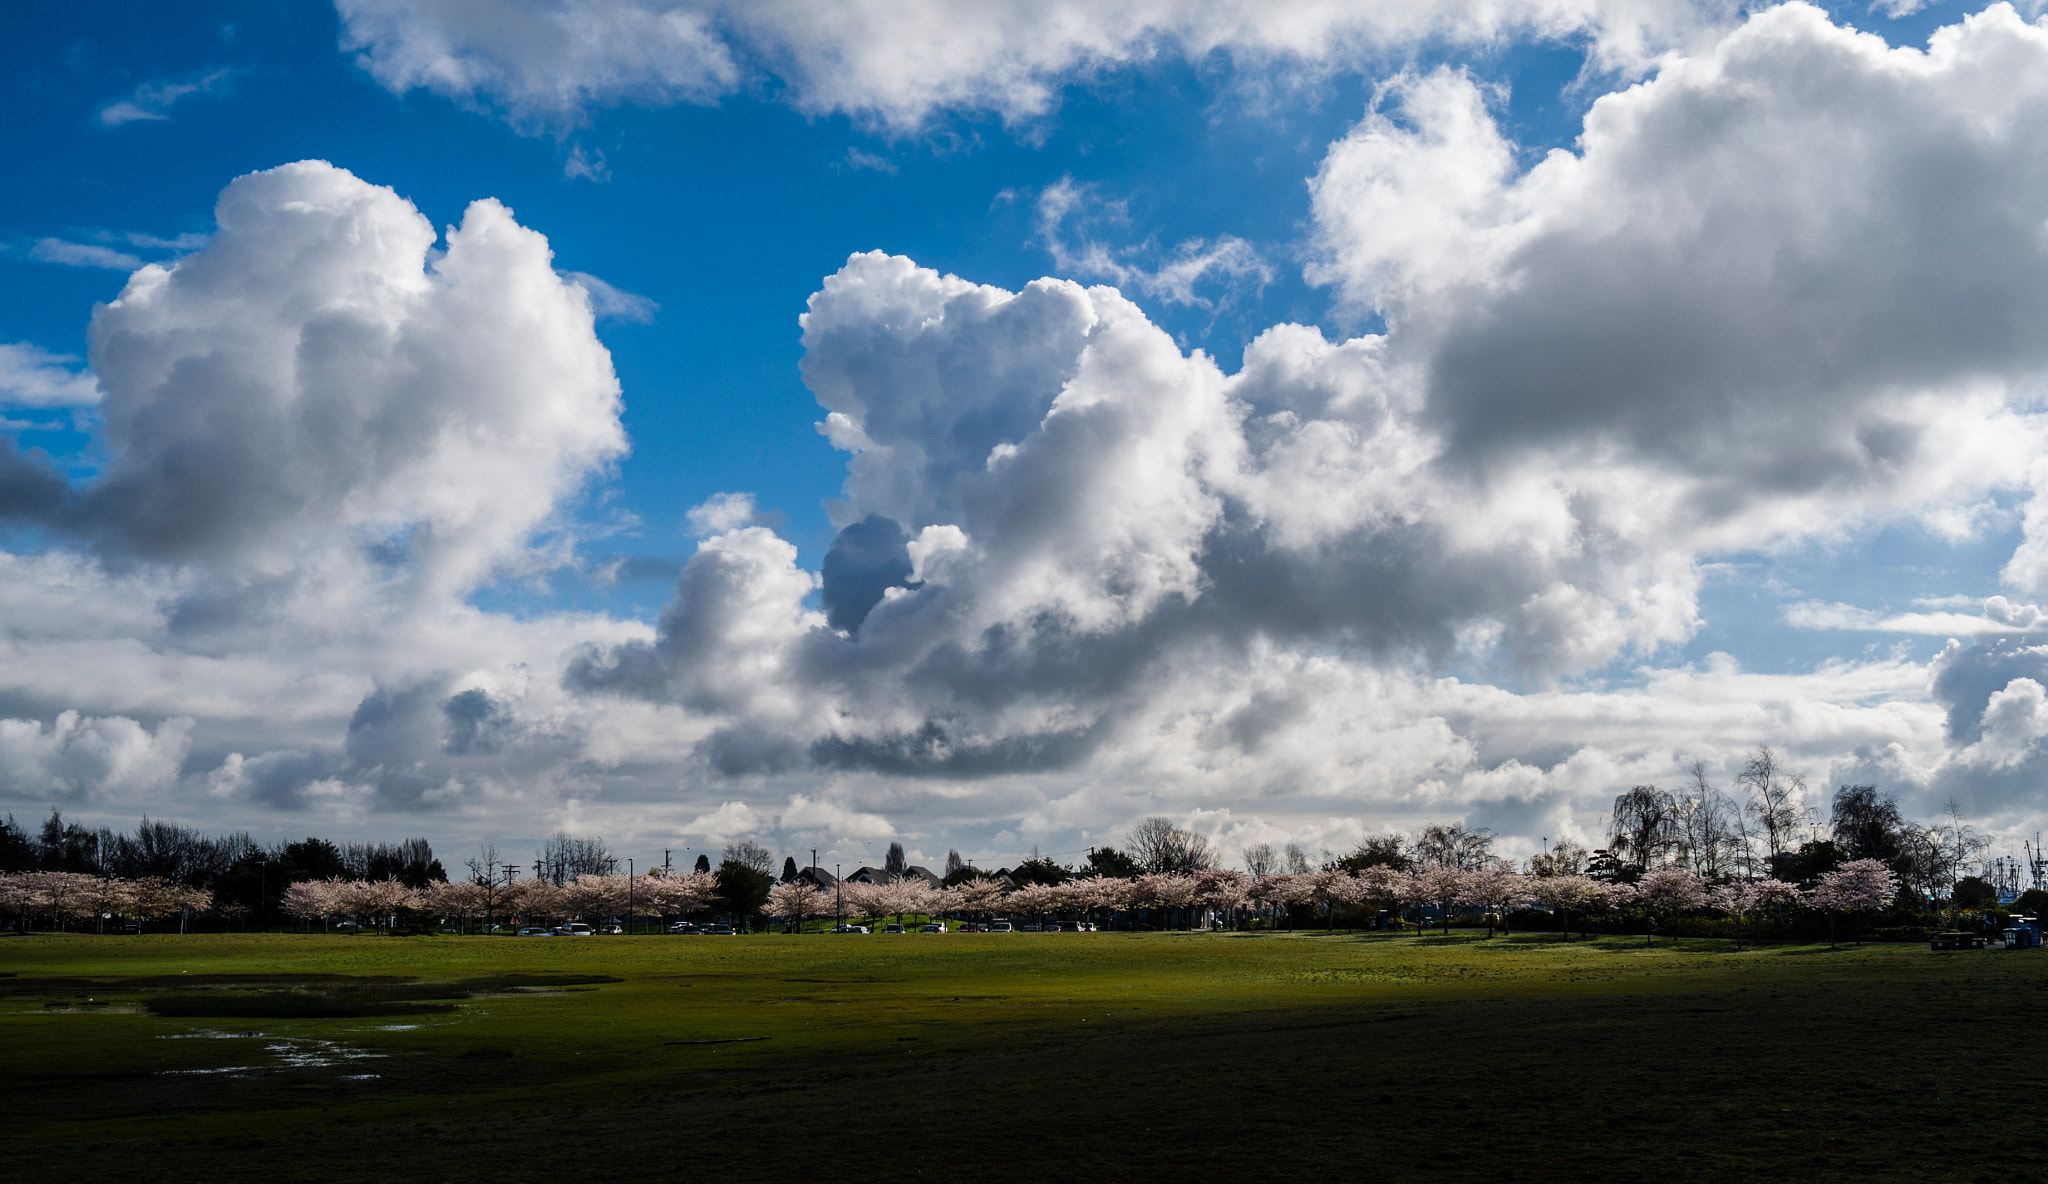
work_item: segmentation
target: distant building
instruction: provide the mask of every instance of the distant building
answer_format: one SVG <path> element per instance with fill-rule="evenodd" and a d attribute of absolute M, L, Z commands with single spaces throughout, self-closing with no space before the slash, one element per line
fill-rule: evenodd
<path fill-rule="evenodd" d="M 791 882 L 807 883 L 817 890 L 827 891 L 833 890 L 839 882 L 833 874 L 814 867 L 807 867 L 799 870 Z"/>

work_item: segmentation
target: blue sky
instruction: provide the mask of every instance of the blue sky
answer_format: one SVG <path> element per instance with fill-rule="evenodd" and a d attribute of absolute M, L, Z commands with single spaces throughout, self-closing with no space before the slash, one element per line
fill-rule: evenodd
<path fill-rule="evenodd" d="M 165 558 L 131 524 L 108 525 L 98 486 L 135 471 L 134 439 L 99 426 L 158 396 L 110 388 L 101 409 L 39 405 L 18 393 L 4 414 L 21 446 L 48 452 L 84 508 L 73 518 L 17 515 L 4 541 L 19 556 L 76 560 L 125 589 L 154 588 L 155 622 L 85 630 L 168 661 L 242 662 L 326 691 L 267 714 L 259 680 L 127 697 L 109 656 L 106 686 L 37 677 L 35 663 L 65 661 L 55 634 L 0 696 L 0 712 L 34 733 L 13 772 L 0 771 L 8 805 L 528 837 L 557 828 L 783 842 L 883 842 L 895 833 L 931 851 L 1067 848 L 1113 837 L 1133 816 L 1163 811 L 1213 832 L 1221 845 L 1271 839 L 1334 846 L 1430 814 L 1530 819 L 1529 830 L 1592 834 L 1604 797 L 1693 757 L 1732 770 L 1750 745 L 1773 742 L 1799 755 L 1813 784 L 1882 777 L 1924 812 L 1952 793 L 2000 828 L 2025 828 L 2038 804 L 2014 796 L 2035 742 L 2024 720 L 1997 756 L 1962 757 L 1987 724 L 1927 689 L 1994 630 L 1956 634 L 1995 595 L 2012 613 L 2037 599 L 2016 555 L 2024 555 L 2037 369 L 2025 350 L 1975 369 L 1933 347 L 1887 363 L 1901 376 L 1841 362 L 1867 345 L 1854 331 L 1815 336 L 1779 369 L 1822 378 L 1728 378 L 1751 347 L 1726 336 L 1698 348 L 1729 353 L 1726 366 L 1673 342 L 1665 395 L 1621 391 L 1629 416 L 1730 407 L 1818 408 L 1837 419 L 1787 420 L 1779 440 L 1781 459 L 1736 420 L 1700 431 L 1760 475 L 1736 481 L 1672 459 L 1673 441 L 1615 443 L 1597 414 L 1512 439 L 1478 484 L 1442 484 L 1458 445 L 1518 416 L 1458 420 L 1443 392 L 1459 345 L 1514 326 L 1514 293 L 1544 283 L 1539 240 L 1558 226 L 1599 225 L 1600 211 L 1520 182 L 1556 148 L 1600 162 L 1578 139 L 1603 95 L 1655 115 L 1717 85 L 1689 68 L 1752 69 L 1791 94 L 1797 77 L 1768 75 L 1806 38 L 1843 64 L 1826 82 L 1845 93 L 1884 72 L 1836 36 L 1846 24 L 1922 48 L 1974 10 L 1937 4 L 1900 15 L 1836 5 L 1819 22 L 1673 4 L 1636 26 L 1596 4 L 1539 4 L 1482 29 L 1458 4 L 1420 33 L 1365 19 L 1297 33 L 1285 5 L 1270 15 L 1219 4 L 1213 26 L 1147 6 L 1102 6 L 1094 41 L 1071 51 L 942 5 L 929 46 L 885 18 L 828 27 L 795 6 L 513 4 L 502 27 L 453 5 L 33 5 L 0 53 L 15 159 L 0 182 L 0 338 L 81 371 L 94 312 L 145 264 L 216 251 L 214 203 L 236 177 L 323 159 L 370 186 L 387 187 L 444 232 L 475 200 L 494 197 L 546 241 L 556 270 L 595 293 L 595 336 L 618 379 L 626 453 L 593 438 L 555 489 L 443 592 L 453 599 L 398 621 L 390 565 L 425 564 L 411 551 L 429 518 L 294 519 L 306 535 L 251 568 L 221 566 L 218 547 Z M 1013 292 L 1043 276 L 1112 285 L 1181 351 L 1243 368 L 1248 347 L 1277 324 L 1384 343 L 1388 372 L 1376 397 L 1412 416 L 1441 470 L 1319 538 L 1327 573 L 1259 575 L 1342 601 L 1348 589 L 1423 578 L 1398 558 L 1409 544 L 1370 533 L 1394 517 L 1426 548 L 1478 547 L 1441 613 L 1302 607 L 1284 623 L 1224 628 L 1163 622 L 1195 602 L 1219 603 L 1218 539 L 1242 519 L 1278 538 L 1386 474 L 1391 460 L 1279 511 L 1267 493 L 1209 481 L 1220 509 L 1189 556 L 1151 550 L 1155 518 L 1132 517 L 1093 552 L 1111 598 L 998 608 L 1035 560 L 970 522 L 975 495 L 848 485 L 848 455 L 815 427 L 830 408 L 801 371 L 883 364 L 851 329 L 807 347 L 797 317 L 856 251 Z M 838 593 L 815 579 L 841 527 L 873 513 L 942 557 L 958 522 L 985 573 L 949 585 L 974 633 L 900 643 L 809 633 Z M 349 658 L 293 660 L 291 637 L 308 627 L 245 601 L 262 581 L 312 581 L 306 539 L 394 531 Z M 366 704 L 413 702 L 435 721 L 461 688 L 487 688 L 509 734 L 579 738 L 529 752 L 508 741 L 495 765 L 442 745 L 406 760 L 368 748 Z M 1141 736 L 1208 735 L 1270 698 L 1342 706 L 1363 747 L 1277 761 L 1257 740 L 1184 763 Z M 702 594 L 685 569 L 729 540 L 748 566 L 749 612 L 777 603 L 794 650 L 685 652 Z M 934 691 L 933 655 L 961 646 L 987 663 L 1028 621 L 1065 620 L 1062 645 L 1133 651 L 1136 673 L 1083 672 L 1070 662 L 1025 693 L 993 666 Z M 1763 716 L 1695 725 L 1655 690 L 1731 660 L 1746 676 L 1783 678 Z M 897 674 L 800 709 L 792 691 L 704 689 L 689 672 L 729 663 L 799 682 L 841 663 L 900 663 Z M 66 710 L 139 736 L 159 772 L 127 779 L 94 765 L 57 738 Z M 1559 492 L 1557 514 L 1581 515 L 1562 551 L 1520 554 L 1507 522 L 1532 504 L 1489 484 L 1503 472 Z M 735 71 L 682 82 L 664 44 L 637 44 L 626 23 L 698 21 Z M 934 338 L 901 345 L 958 370 L 942 397 L 964 407 L 997 381 L 997 346 Z M 434 613 L 476 610 L 494 641 L 379 664 Z M 1809 429 L 1869 445 L 1868 470 L 1831 477 L 1781 436 Z M 1651 244 L 1645 212 L 1670 196 L 1625 169 L 1589 183 Z M 1853 286 L 1812 299 L 1787 286 L 1721 292 L 1732 307 L 1788 301 L 1785 318 L 1855 306 Z M 1489 174 L 1486 140 L 1463 140 L 1429 103 L 1480 110 L 1510 162 Z M 1692 151 L 1675 133 L 1619 132 L 1613 159 L 1665 155 L 1681 171 Z M 1854 274 L 1822 229 L 1775 249 L 1811 255 L 1816 285 Z M 2020 166 L 2031 108 L 1979 163 L 2015 162 L 2005 194 L 2038 197 Z M 1242 384 L 1255 415 L 1369 430 Z M 236 629 L 200 640 L 181 625 L 201 584 Z M 1753 193 L 1795 193 L 1826 178 L 1730 180 L 1731 226 Z M 1639 695 L 1655 718 L 1633 742 L 1596 721 Z M 1976 472 L 1948 472 L 1928 449 L 1891 455 L 1876 440 L 1948 441 Z M 1667 255 L 1677 261 L 1739 257 L 1754 244 L 1686 238 Z M 1950 246 L 1956 300 L 2005 300 Z M 1171 264 L 1231 244 L 1218 266 L 1176 291 L 1163 277 Z M 877 468 L 951 442 L 875 437 Z M 1417 246 L 1403 236 L 1455 206 L 1466 229 Z M 1899 101 L 1968 108 L 1974 77 Z M 103 329 L 150 350 L 162 328 L 116 314 Z M 939 578 L 897 582 L 888 612 L 938 596 Z M 559 54 L 525 19 L 597 32 Z M 1589 340 L 1665 348 L 1649 320 Z M 2014 425 L 1980 441 L 1964 429 L 1996 405 Z M 752 509 L 691 518 L 722 494 L 750 495 Z M 1774 160 L 1768 130 L 1723 151 Z M 1108 451 L 1098 470 L 1133 466 L 1152 444 Z M 1073 755 L 1006 762 L 962 753 L 1067 750 Z M 1515 393 L 1517 368 L 1474 396 L 1537 399 Z M 1474 246 L 1510 224 L 1518 256 Z M 1847 204 L 1805 206 L 1820 221 L 1866 216 Z M 1445 700 L 1419 707 L 1396 684 L 1432 685 Z M 1237 691 L 1199 704 L 1174 679 Z M 869 411 L 897 396 L 852 380 Z M 1860 723 L 1811 729 L 1813 718 L 1870 712 Z M 1601 358 L 1530 360 L 1602 373 Z M 1523 754 L 1502 737 L 1548 724 Z M 2030 14 L 2014 14 L 2006 40 L 2024 43 Z M 1346 188 L 1355 161 L 1380 187 Z M 1353 788 L 1336 798 L 1313 787 L 1334 777 Z M 1048 222 L 1049 200 L 1065 194 L 1067 215 Z"/>

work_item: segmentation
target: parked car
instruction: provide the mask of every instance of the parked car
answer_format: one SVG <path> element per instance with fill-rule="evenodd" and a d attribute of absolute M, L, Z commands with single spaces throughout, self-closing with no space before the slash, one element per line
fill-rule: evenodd
<path fill-rule="evenodd" d="M 700 932 L 699 928 L 693 923 L 688 921 L 680 921 L 669 926 L 668 932 L 672 934 L 696 934 Z"/>
<path fill-rule="evenodd" d="M 554 935 L 552 931 L 544 927 L 528 926 L 519 929 L 516 935 L 522 937 L 548 937 Z"/>
<path fill-rule="evenodd" d="M 737 930 L 732 926 L 724 924 L 715 924 L 698 930 L 702 935 L 717 936 L 730 936 L 745 930 Z"/>
<path fill-rule="evenodd" d="M 973 922 L 965 922 L 958 927 L 957 932 L 966 933 L 980 933 L 987 932 L 987 926 L 985 923 Z"/>
<path fill-rule="evenodd" d="M 623 935 L 625 931 L 623 925 L 618 923 L 610 923 L 600 928 L 598 932 L 609 935 Z"/>
<path fill-rule="evenodd" d="M 588 924 L 577 922 L 571 922 L 558 927 L 554 931 L 555 935 L 572 937 L 591 936 L 594 931 Z"/>
<path fill-rule="evenodd" d="M 920 926 L 919 933 L 943 933 L 947 932 L 947 928 L 943 923 L 935 922 L 930 922 Z"/>
<path fill-rule="evenodd" d="M 986 926 L 983 931 L 993 933 L 1010 933 L 1016 931 L 1012 923 L 1005 921 L 999 921 Z"/>
<path fill-rule="evenodd" d="M 903 934 L 907 932 L 903 925 L 899 923 L 892 923 L 882 927 L 880 932 L 884 934 Z"/>
<path fill-rule="evenodd" d="M 1026 923 L 1018 926 L 1016 932 L 1025 932 L 1036 933 L 1042 931 L 1039 925 L 1031 923 Z"/>
<path fill-rule="evenodd" d="M 869 931 L 867 927 L 853 924 L 841 924 L 834 927 L 830 932 L 837 934 L 867 934 Z"/>

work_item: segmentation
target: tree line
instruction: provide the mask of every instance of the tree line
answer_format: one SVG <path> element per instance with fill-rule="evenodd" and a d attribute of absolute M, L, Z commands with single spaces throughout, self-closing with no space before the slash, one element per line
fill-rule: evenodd
<path fill-rule="evenodd" d="M 728 844 L 716 869 L 703 854 L 687 872 L 658 867 L 629 878 L 602 839 L 556 833 L 525 863 L 505 860 L 487 844 L 451 879 L 423 837 L 392 843 L 334 843 L 313 837 L 265 846 L 243 833 L 215 836 L 147 818 L 130 834 L 66 823 L 56 811 L 32 834 L 9 818 L 0 825 L 0 910 L 30 925 L 206 916 L 230 925 L 290 916 L 308 925 L 338 920 L 487 927 L 500 918 L 724 915 L 739 923 L 771 915 L 794 927 L 815 918 L 998 914 L 1076 919 L 1151 917 L 1163 923 L 1325 923 L 1434 918 L 1446 924 L 1460 910 L 1506 921 L 1533 906 L 1582 925 L 1640 919 L 1645 930 L 1712 913 L 1756 932 L 1771 917 L 1784 929 L 1790 909 L 1821 917 L 1886 913 L 1891 924 L 1912 924 L 1941 902 L 1951 922 L 1996 908 L 1998 895 L 1974 870 L 1987 842 L 1952 803 L 1936 823 L 1910 821 L 1895 798 L 1870 785 L 1840 785 L 1824 826 L 1803 781 L 1766 745 L 1748 756 L 1729 790 L 1717 788 L 1697 762 L 1684 786 L 1635 785 L 1614 799 L 1600 849 L 1559 841 L 1519 865 L 1495 856 L 1492 832 L 1458 822 L 1369 836 L 1345 855 L 1312 857 L 1297 844 L 1245 846 L 1242 871 L 1226 868 L 1212 840 L 1163 816 L 1141 819 L 1116 846 L 1098 846 L 1073 868 L 1036 856 L 990 874 L 949 853 L 938 884 L 908 874 L 902 844 L 892 842 L 878 882 L 820 885 L 800 879 L 795 858 L 785 858 L 778 881 L 771 850 L 747 839 Z M 2038 914 L 2048 895 L 2029 892 L 2015 906 Z"/>

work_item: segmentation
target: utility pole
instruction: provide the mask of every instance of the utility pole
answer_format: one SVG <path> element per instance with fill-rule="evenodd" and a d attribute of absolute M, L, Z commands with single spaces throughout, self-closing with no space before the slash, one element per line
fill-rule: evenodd
<path fill-rule="evenodd" d="M 664 849 L 664 873 L 666 874 L 671 871 L 670 857 L 671 849 Z"/>
<path fill-rule="evenodd" d="M 634 899 L 633 892 L 634 860 L 629 856 L 628 861 L 629 868 L 628 883 L 628 902 L 627 935 L 632 935 L 634 928 Z"/>
<path fill-rule="evenodd" d="M 839 876 L 841 864 L 835 862 L 835 924 L 843 924 L 843 893 L 842 889 L 843 883 Z"/>

